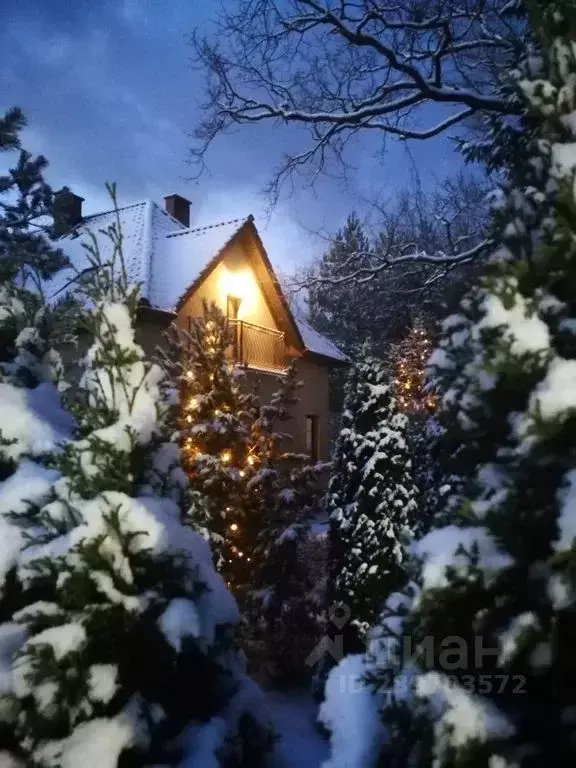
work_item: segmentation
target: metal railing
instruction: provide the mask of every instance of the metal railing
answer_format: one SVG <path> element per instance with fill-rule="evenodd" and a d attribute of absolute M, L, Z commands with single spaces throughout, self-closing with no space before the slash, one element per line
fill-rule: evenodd
<path fill-rule="evenodd" d="M 229 319 L 234 338 L 233 350 L 236 361 L 248 367 L 266 371 L 281 372 L 287 369 L 287 357 L 284 336 L 283 332 L 256 325 L 245 321 Z"/>

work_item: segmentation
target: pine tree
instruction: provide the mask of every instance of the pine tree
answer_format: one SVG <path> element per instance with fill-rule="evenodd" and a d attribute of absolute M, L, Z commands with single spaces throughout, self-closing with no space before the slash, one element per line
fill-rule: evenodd
<path fill-rule="evenodd" d="M 417 733 L 402 764 L 397 761 L 394 741 L 389 745 L 386 763 L 449 768 L 509 766 L 574 765 L 575 756 L 576 669 L 574 659 L 576 572 L 575 546 L 576 510 L 574 503 L 576 400 L 576 237 L 576 121 L 576 8 L 561 1 L 534 0 L 531 4 L 532 21 L 543 55 L 524 61 L 516 75 L 518 90 L 528 109 L 523 142 L 527 155 L 510 171 L 510 183 L 498 202 L 496 217 L 501 245 L 481 282 L 462 302 L 459 313 L 444 321 L 442 342 L 433 359 L 442 387 L 442 411 L 449 417 L 459 445 L 455 456 L 466 480 L 459 489 L 460 523 L 431 531 L 415 548 L 423 561 L 420 593 L 403 629 L 421 649 L 433 643 L 433 652 L 421 654 L 414 686 L 416 697 L 408 708 L 427 721 L 428 748 Z M 392 722 L 399 710 L 391 708 L 385 718 Z"/>
<path fill-rule="evenodd" d="M 357 648 L 365 638 L 367 628 L 375 623 L 382 604 L 389 593 L 400 588 L 406 580 L 405 565 L 407 540 L 417 522 L 417 492 L 411 478 L 411 465 L 405 437 L 407 417 L 399 412 L 393 385 L 388 383 L 385 367 L 380 361 L 368 357 L 354 367 L 348 386 L 341 433 L 338 440 L 332 475 L 328 490 L 328 506 L 331 521 L 333 597 L 336 603 L 347 606 L 350 612 L 352 636 L 350 650 Z"/>
<path fill-rule="evenodd" d="M 122 236 L 118 223 L 107 231 L 113 250 L 111 263 L 103 263 L 96 240 L 87 246 L 94 270 L 81 286 L 86 298 L 81 319 L 94 340 L 86 356 L 74 409 L 77 421 L 75 438 L 65 443 L 52 463 L 60 473 L 49 504 L 35 504 L 14 514 L 31 545 L 18 562 L 18 576 L 23 585 L 23 608 L 15 613 L 9 626 L 24 629 L 26 640 L 11 662 L 13 689 L 0 697 L 2 721 L 17 743 L 16 755 L 27 765 L 70 768 L 83 762 L 104 768 L 180 763 L 187 751 L 189 760 L 197 758 L 194 731 L 215 714 L 226 717 L 224 710 L 243 683 L 231 641 L 237 612 L 233 599 L 213 569 L 207 543 L 180 522 L 182 493 L 186 480 L 180 466 L 177 446 L 169 441 L 174 396 L 162 368 L 146 359 L 134 340 L 134 323 L 139 302 L 139 289 L 129 285 L 122 257 Z M 236 736 L 251 723 L 252 762 L 268 737 L 240 700 L 231 710 L 232 723 L 223 721 L 222 748 L 225 736 Z"/>

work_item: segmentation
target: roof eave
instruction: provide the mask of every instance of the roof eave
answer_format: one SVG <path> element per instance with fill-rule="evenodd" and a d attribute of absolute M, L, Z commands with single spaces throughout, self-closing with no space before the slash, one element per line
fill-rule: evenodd
<path fill-rule="evenodd" d="M 307 348 L 305 350 L 305 357 L 313 359 L 333 367 L 346 367 L 351 365 L 352 361 L 349 359 L 345 359 L 345 360 L 311 350 Z"/>

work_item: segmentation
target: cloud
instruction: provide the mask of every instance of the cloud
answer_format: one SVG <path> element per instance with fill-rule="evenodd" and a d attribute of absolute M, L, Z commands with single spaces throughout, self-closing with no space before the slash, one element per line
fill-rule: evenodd
<path fill-rule="evenodd" d="M 295 212 L 286 204 L 279 204 L 271 214 L 267 214 L 265 201 L 253 188 L 236 186 L 209 190 L 203 195 L 193 199 L 191 226 L 202 225 L 222 220 L 245 217 L 252 214 L 268 254 L 274 266 L 284 273 L 292 273 L 298 265 L 310 260 L 318 252 L 321 245 L 301 224 Z"/>

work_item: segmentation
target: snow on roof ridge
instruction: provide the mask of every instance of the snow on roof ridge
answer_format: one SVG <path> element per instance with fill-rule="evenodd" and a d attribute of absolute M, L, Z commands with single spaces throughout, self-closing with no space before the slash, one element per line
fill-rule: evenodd
<path fill-rule="evenodd" d="M 117 209 L 111 207 L 110 209 L 87 215 L 82 217 L 82 220 L 78 223 L 81 225 L 87 222 L 92 219 L 102 216 L 113 214 L 117 210 L 120 212 L 128 209 L 137 207 L 142 206 L 149 202 L 153 202 L 150 198 L 146 198 L 136 202 L 127 204 L 126 205 L 118 206 Z"/>
<path fill-rule="evenodd" d="M 190 227 L 177 232 L 167 234 L 166 237 L 172 237 L 189 234 L 195 234 L 202 233 L 209 230 L 234 224 L 243 224 L 249 221 L 253 221 L 253 215 L 249 214 L 248 216 L 236 218 L 198 227 Z"/>
<path fill-rule="evenodd" d="M 145 198 L 143 199 L 132 203 L 128 203 L 117 208 L 119 213 L 129 209 L 147 205 L 149 204 L 160 212 L 176 224 L 178 224 L 184 231 L 188 231 L 181 222 L 170 214 L 159 204 L 151 198 Z M 92 219 L 112 214 L 117 210 L 111 207 L 110 209 L 94 213 L 83 217 L 79 224 L 81 225 L 88 222 Z"/>

